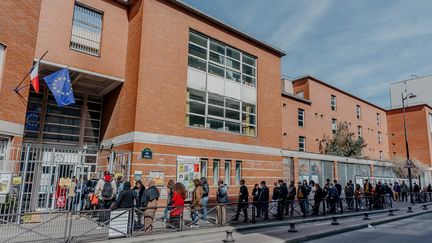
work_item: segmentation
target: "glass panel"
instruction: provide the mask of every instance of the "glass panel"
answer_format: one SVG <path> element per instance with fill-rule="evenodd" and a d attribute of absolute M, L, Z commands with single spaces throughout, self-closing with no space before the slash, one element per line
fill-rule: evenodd
<path fill-rule="evenodd" d="M 236 120 L 240 120 L 240 113 L 239 111 L 235 111 L 227 109 L 225 111 L 225 118 L 233 119 Z"/>
<path fill-rule="evenodd" d="M 205 72 L 207 71 L 207 62 L 197 58 L 190 56 L 188 58 L 188 64 L 189 66 Z"/>
<path fill-rule="evenodd" d="M 207 59 L 207 50 L 203 48 L 196 45 L 190 44 L 189 45 L 189 54 L 199 57 L 203 59 Z"/>
<path fill-rule="evenodd" d="M 214 160 L 213 165 L 213 184 L 216 185 L 217 185 L 219 178 L 219 160 Z"/>
<path fill-rule="evenodd" d="M 243 62 L 252 66 L 255 67 L 256 61 L 256 59 L 255 58 L 245 54 L 243 54 Z"/>
<path fill-rule="evenodd" d="M 215 119 L 209 118 L 207 118 L 207 128 L 218 130 L 223 130 L 223 122 L 224 121 Z"/>
<path fill-rule="evenodd" d="M 189 41 L 198 45 L 203 46 L 201 47 L 207 48 L 207 38 L 204 37 L 198 34 L 191 32 L 189 34 Z"/>
<path fill-rule="evenodd" d="M 232 71 L 227 69 L 226 72 L 226 78 L 237 82 L 241 82 L 241 74 L 237 72 Z"/>
<path fill-rule="evenodd" d="M 321 183 L 323 180 L 323 171 L 321 165 L 321 161 L 315 160 L 310 160 L 310 172 L 311 176 L 310 180 L 312 180 L 316 183 Z"/>
<path fill-rule="evenodd" d="M 98 138 L 99 136 L 99 129 L 85 128 L 84 135 L 85 136 L 91 137 L 95 137 Z"/>
<path fill-rule="evenodd" d="M 225 130 L 227 131 L 236 133 L 240 133 L 240 125 L 239 123 L 235 123 L 226 121 L 225 124 L 226 129 Z"/>
<path fill-rule="evenodd" d="M 250 67 L 250 66 L 242 64 L 244 65 L 241 67 L 243 67 L 242 72 L 248 75 L 255 77 L 255 68 Z"/>
<path fill-rule="evenodd" d="M 224 45 L 213 40 L 210 40 L 210 50 L 214 51 L 220 54 L 225 55 L 225 47 Z"/>
<path fill-rule="evenodd" d="M 242 104 L 242 110 L 243 112 L 254 113 L 254 114 L 256 113 L 255 109 L 255 105 L 244 102 Z"/>
<path fill-rule="evenodd" d="M 57 125 L 55 125 L 49 124 L 45 125 L 44 130 L 46 132 L 56 133 L 67 134 L 76 135 L 80 135 L 80 128 L 78 127 L 73 127 Z"/>
<path fill-rule="evenodd" d="M 207 71 L 211 74 L 216 75 L 222 77 L 224 77 L 224 68 L 214 65 L 209 63 L 209 71 Z"/>
<path fill-rule="evenodd" d="M 255 126 L 244 124 L 242 124 L 242 134 L 253 136 L 255 136 L 256 132 L 256 130 Z"/>
<path fill-rule="evenodd" d="M 231 172 L 230 163 L 231 165 L 230 161 L 226 161 L 225 164 L 225 172 L 224 170 L 225 178 L 225 183 L 228 185 L 232 184 L 230 183 L 231 179 Z"/>
<path fill-rule="evenodd" d="M 226 58 L 226 65 L 230 67 L 235 69 L 240 70 L 240 62 L 233 60 L 229 58 Z"/>
<path fill-rule="evenodd" d="M 224 117 L 224 109 L 222 108 L 209 105 L 208 108 L 208 115 L 218 116 L 220 117 Z"/>
<path fill-rule="evenodd" d="M 242 113 L 242 122 L 245 123 L 249 124 L 256 125 L 256 122 L 255 115 L 247 113 Z"/>
<path fill-rule="evenodd" d="M 301 181 L 305 179 L 309 180 L 310 172 L 310 167 L 309 160 L 303 159 L 299 159 L 299 180 Z M 306 177 L 308 178 L 305 178 Z"/>
<path fill-rule="evenodd" d="M 186 123 L 188 126 L 199 127 L 204 127 L 205 123 L 205 119 L 204 117 L 190 114 L 187 114 L 186 117 Z"/>
<path fill-rule="evenodd" d="M 213 52 L 210 52 L 210 57 L 209 59 L 214 62 L 217 62 L 218 64 L 222 64 L 223 66 L 224 62 L 224 57 L 221 55 L 217 54 Z"/>
<path fill-rule="evenodd" d="M 236 184 L 239 184 L 241 179 L 241 161 L 236 161 L 236 166 L 235 171 L 236 175 L 235 173 L 236 179 Z"/>
<path fill-rule="evenodd" d="M 189 107 L 188 112 L 198 114 L 205 115 L 205 104 L 197 102 L 191 101 L 188 102 Z"/>
<path fill-rule="evenodd" d="M 188 92 L 189 97 L 188 97 L 189 99 L 198 101 L 205 102 L 206 98 L 204 97 L 206 97 L 206 93 L 203 91 L 196 90 L 192 89 L 189 89 Z"/>
<path fill-rule="evenodd" d="M 240 110 L 240 102 L 235 100 L 229 99 L 227 97 L 226 102 L 226 107 L 237 110 Z"/>
<path fill-rule="evenodd" d="M 214 94 L 210 94 L 210 92 L 208 95 L 209 99 L 208 103 L 211 104 L 221 106 L 223 107 L 224 105 L 224 97 L 219 95 Z"/>
<path fill-rule="evenodd" d="M 345 185 L 347 181 L 347 177 L 346 170 L 347 164 L 345 163 L 339 163 L 337 164 L 338 168 L 338 175 L 339 179 L 338 181 L 341 185 Z"/>
<path fill-rule="evenodd" d="M 323 165 L 324 173 L 324 177 L 322 183 L 323 186 L 324 184 L 324 180 L 328 179 L 332 180 L 333 177 L 334 179 L 333 166 L 333 162 L 331 161 L 322 161 Z"/>
<path fill-rule="evenodd" d="M 208 163 L 207 159 L 203 159 L 202 158 L 201 163 L 200 169 L 201 177 L 203 177 L 207 178 L 207 163 Z"/>
<path fill-rule="evenodd" d="M 245 75 L 242 75 L 243 84 L 249 86 L 255 87 L 255 78 L 250 77 Z"/>
<path fill-rule="evenodd" d="M 233 49 L 229 47 L 227 47 L 226 50 L 226 55 L 239 61 L 240 61 L 240 52 Z"/>

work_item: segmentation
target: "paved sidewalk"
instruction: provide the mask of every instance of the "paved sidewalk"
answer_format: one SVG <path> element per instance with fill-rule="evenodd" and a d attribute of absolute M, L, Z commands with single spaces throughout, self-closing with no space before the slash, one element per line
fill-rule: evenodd
<path fill-rule="evenodd" d="M 363 220 L 363 215 L 350 218 L 342 218 L 338 220 L 341 225 L 331 225 L 331 219 L 321 221 L 307 220 L 311 222 L 296 225 L 297 233 L 291 233 L 287 232 L 288 228 L 287 221 L 282 222 L 278 224 L 271 223 L 272 226 L 266 225 L 252 225 L 248 228 L 244 227 L 240 228 L 231 227 L 227 227 L 208 229 L 202 229 L 191 231 L 171 233 L 155 235 L 150 235 L 139 237 L 110 240 L 110 242 L 129 243 L 148 241 L 158 241 L 178 243 L 203 242 L 209 243 L 214 242 L 221 242 L 226 236 L 225 231 L 229 229 L 234 230 L 233 236 L 236 242 L 245 242 L 249 243 L 260 242 L 299 242 L 322 237 L 330 235 L 368 227 L 369 224 L 373 225 L 384 223 L 418 215 L 432 212 L 432 210 L 423 210 L 418 206 L 416 206 L 413 213 L 407 213 L 406 208 L 395 212 L 395 216 L 388 216 L 388 212 L 370 215 L 371 220 Z"/>

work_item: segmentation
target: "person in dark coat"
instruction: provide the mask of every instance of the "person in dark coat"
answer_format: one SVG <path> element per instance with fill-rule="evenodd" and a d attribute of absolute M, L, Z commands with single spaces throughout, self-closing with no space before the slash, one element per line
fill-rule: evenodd
<path fill-rule="evenodd" d="M 257 213 L 257 217 L 260 217 L 261 211 L 261 209 L 259 203 L 259 194 L 261 189 L 260 188 L 258 184 L 255 184 L 252 192 L 253 200 L 253 205 L 255 208 Z"/>
<path fill-rule="evenodd" d="M 268 210 L 269 206 L 269 198 L 270 192 L 269 194 L 269 189 L 266 185 L 266 183 L 267 182 L 263 181 L 259 184 L 261 185 L 261 190 L 259 194 L 259 200 L 262 212 L 260 213 L 264 214 L 264 219 L 267 220 L 269 219 L 269 214 Z"/>
<path fill-rule="evenodd" d="M 289 215 L 288 214 L 292 217 L 294 212 L 295 198 L 297 194 L 297 190 L 295 186 L 294 181 L 290 181 L 290 184 L 288 188 L 287 205 L 285 215 Z"/>
<path fill-rule="evenodd" d="M 280 180 L 278 181 L 279 187 L 279 191 L 277 207 L 277 218 L 280 220 L 284 219 L 283 218 L 284 209 L 286 208 L 286 204 L 288 193 L 288 189 L 286 185 L 287 184 L 282 181 L 284 180 Z"/>
<path fill-rule="evenodd" d="M 131 185 L 129 181 L 125 181 L 123 185 L 123 189 L 119 194 L 114 205 L 113 205 L 112 209 L 116 209 L 118 208 L 123 209 L 132 208 L 136 205 L 138 205 L 138 198 L 137 196 L 131 188 Z"/>
<path fill-rule="evenodd" d="M 326 196 L 325 192 L 324 191 L 318 183 L 315 183 L 315 189 L 314 200 L 313 211 L 312 215 L 317 215 L 319 214 L 319 210 L 321 202 Z"/>
<path fill-rule="evenodd" d="M 135 185 L 132 190 L 133 190 L 138 199 L 137 205 L 139 208 L 141 204 L 140 202 L 145 190 L 145 188 L 141 180 L 137 180 L 135 183 Z M 142 224 L 142 221 L 143 209 L 141 209 L 136 211 L 136 221 L 135 223 L 137 226 L 138 229 Z"/>
<path fill-rule="evenodd" d="M 243 211 L 244 219 L 243 223 L 248 221 L 248 215 L 247 211 L 248 205 L 248 199 L 249 195 L 248 190 L 245 184 L 245 180 L 241 179 L 240 182 L 240 188 L 238 200 L 237 211 L 235 216 L 233 220 L 237 222 L 240 215 L 240 212 Z"/>

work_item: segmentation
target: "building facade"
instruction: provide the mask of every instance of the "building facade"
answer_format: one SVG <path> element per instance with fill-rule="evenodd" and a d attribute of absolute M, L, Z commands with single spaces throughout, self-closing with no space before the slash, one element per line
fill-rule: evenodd
<path fill-rule="evenodd" d="M 309 76 L 290 81 L 282 80 L 286 85 L 280 86 L 281 60 L 285 53 L 213 18 L 181 2 L 173 0 L 94 0 L 62 1 L 36 0 L 31 4 L 2 1 L 0 5 L 0 94 L 3 101 L 0 111 L 0 162 L 5 162 L 13 147 L 28 143 L 41 145 L 39 166 L 32 169 L 34 181 L 44 181 L 52 194 L 60 177 L 68 178 L 79 173 L 89 176 L 107 170 L 127 177 L 131 180 L 155 180 L 165 196 L 164 185 L 171 179 L 182 182 L 191 190 L 193 178 L 207 177 L 214 197 L 219 177 L 229 185 L 231 195 L 236 195 L 240 178 L 245 179 L 249 185 L 265 180 L 269 184 L 281 178 L 288 180 L 308 179 L 323 183 L 326 178 L 339 178 L 342 183 L 352 180 L 360 184 L 365 177 L 391 181 L 395 177 L 387 160 L 390 159 L 386 110 Z M 357 136 L 363 137 L 368 145 L 363 152 L 364 158 L 358 159 L 324 155 L 322 149 L 323 135 L 331 136 L 339 122 L 346 122 Z M 76 104 L 58 108 L 50 90 L 44 85 L 43 77 L 65 67 L 69 70 Z M 40 93 L 26 86 L 18 91 L 24 100 L 12 90 L 24 78 L 34 63 L 39 63 Z M 50 158 L 44 151 L 47 147 L 55 151 Z M 84 154 L 83 161 L 72 153 Z M 49 194 L 40 194 L 47 198 Z"/>

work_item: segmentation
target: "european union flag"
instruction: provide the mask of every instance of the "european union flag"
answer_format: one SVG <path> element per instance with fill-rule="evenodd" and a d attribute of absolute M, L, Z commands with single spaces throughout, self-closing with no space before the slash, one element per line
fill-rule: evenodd
<path fill-rule="evenodd" d="M 49 75 L 45 77 L 44 78 L 45 81 L 47 85 L 51 91 L 59 107 L 75 103 L 75 101 L 71 85 L 69 73 L 67 67 Z"/>

